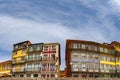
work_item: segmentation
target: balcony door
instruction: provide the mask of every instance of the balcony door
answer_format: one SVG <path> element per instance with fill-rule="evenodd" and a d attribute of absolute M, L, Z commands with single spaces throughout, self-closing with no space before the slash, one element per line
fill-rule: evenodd
<path fill-rule="evenodd" d="M 39 71 L 39 63 L 35 63 L 34 65 L 34 69 L 35 71 Z"/>
<path fill-rule="evenodd" d="M 32 71 L 32 64 L 30 63 L 31 64 L 27 64 L 27 71 Z"/>

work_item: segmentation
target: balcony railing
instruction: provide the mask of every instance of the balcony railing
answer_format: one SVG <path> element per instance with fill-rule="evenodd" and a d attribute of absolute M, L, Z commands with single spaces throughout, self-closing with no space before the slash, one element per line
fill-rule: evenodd
<path fill-rule="evenodd" d="M 120 73 L 120 69 L 117 69 L 116 72 L 119 73 Z"/>
<path fill-rule="evenodd" d="M 42 67 L 44 68 L 41 68 L 41 72 L 57 72 L 57 68 L 53 68 L 55 67 L 51 68 L 47 67 L 46 68 Z"/>
<path fill-rule="evenodd" d="M 57 58 L 47 57 L 42 57 L 42 61 L 53 61 L 57 60 Z"/>
<path fill-rule="evenodd" d="M 76 58 L 72 58 L 71 62 L 72 61 L 76 61 L 83 62 L 90 62 L 99 63 L 99 60 L 97 59 L 84 59 Z"/>
<path fill-rule="evenodd" d="M 29 71 L 27 72 L 32 71 L 40 71 L 40 67 L 33 67 L 29 68 L 25 68 L 25 71 Z"/>
<path fill-rule="evenodd" d="M 12 71 L 13 72 L 24 72 L 26 70 L 23 68 L 17 69 L 13 68 Z"/>
<path fill-rule="evenodd" d="M 25 58 L 24 60 L 20 60 L 12 61 L 12 64 L 23 63 L 25 62 Z"/>
<path fill-rule="evenodd" d="M 31 58 L 27 58 L 26 61 L 30 61 L 41 60 L 43 58 L 39 57 L 33 57 Z"/>
<path fill-rule="evenodd" d="M 115 73 L 116 71 L 117 70 L 108 69 L 110 70 L 105 69 L 101 69 L 100 72 L 112 73 Z"/>

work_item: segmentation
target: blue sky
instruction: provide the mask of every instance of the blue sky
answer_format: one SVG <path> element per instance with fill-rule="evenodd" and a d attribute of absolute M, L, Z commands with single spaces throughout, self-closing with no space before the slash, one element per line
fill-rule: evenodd
<path fill-rule="evenodd" d="M 15 43 L 17 43 L 22 41 L 29 40 L 33 43 L 37 43 L 46 42 L 44 43 L 53 42 L 59 42 L 61 45 L 61 56 L 62 60 L 61 69 L 64 69 L 65 65 L 65 43 L 66 39 L 78 39 L 95 41 L 100 42 L 106 42 L 110 43 L 112 41 L 116 41 L 120 42 L 120 37 L 119 39 L 120 31 L 120 0 L 0 0 L 0 62 L 11 59 L 12 50 L 13 46 L 11 46 Z"/>

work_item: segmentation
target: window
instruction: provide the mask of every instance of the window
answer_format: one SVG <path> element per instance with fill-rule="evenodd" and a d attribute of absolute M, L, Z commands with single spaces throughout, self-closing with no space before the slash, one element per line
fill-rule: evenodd
<path fill-rule="evenodd" d="M 33 59 L 33 55 L 28 55 L 28 60 L 32 60 Z"/>
<path fill-rule="evenodd" d="M 53 74 L 51 74 L 51 77 L 55 77 L 55 75 Z"/>
<path fill-rule="evenodd" d="M 22 53 L 26 53 L 27 51 L 28 50 L 24 49 L 23 48 Z"/>
<path fill-rule="evenodd" d="M 16 45 L 15 44 L 14 49 L 18 49 L 18 45 Z"/>
<path fill-rule="evenodd" d="M 78 71 L 78 65 L 77 64 L 73 64 L 73 71 Z"/>
<path fill-rule="evenodd" d="M 85 46 L 87 50 L 88 50 L 90 46 L 88 45 Z"/>
<path fill-rule="evenodd" d="M 82 49 L 85 49 L 85 45 L 83 44 L 81 45 Z"/>
<path fill-rule="evenodd" d="M 27 71 L 32 71 L 32 64 L 30 63 L 31 64 L 27 64 Z"/>
<path fill-rule="evenodd" d="M 111 57 L 110 61 L 113 62 L 115 62 L 115 58 L 113 57 Z"/>
<path fill-rule="evenodd" d="M 106 65 L 106 70 L 105 68 L 106 72 L 109 72 L 109 65 Z"/>
<path fill-rule="evenodd" d="M 35 74 L 32 76 L 37 77 L 38 77 L 38 74 Z"/>
<path fill-rule="evenodd" d="M 107 61 L 108 59 L 108 57 L 106 56 L 104 56 L 105 59 L 103 60 Z"/>
<path fill-rule="evenodd" d="M 94 44 L 93 46 L 92 44 L 91 49 L 97 51 L 98 50 L 96 46 Z"/>
<path fill-rule="evenodd" d="M 93 44 L 91 47 L 91 50 L 95 50 L 95 46 Z"/>
<path fill-rule="evenodd" d="M 24 61 L 25 59 L 25 57 L 21 57 L 21 61 Z"/>
<path fill-rule="evenodd" d="M 49 77 L 49 74 L 47 74 L 47 77 Z"/>
<path fill-rule="evenodd" d="M 54 61 L 55 59 L 55 54 L 51 54 L 51 57 Z"/>
<path fill-rule="evenodd" d="M 86 64 L 82 63 L 82 71 L 86 71 Z"/>
<path fill-rule="evenodd" d="M 44 54 L 42 59 L 45 60 L 47 60 L 48 56 L 48 54 Z"/>
<path fill-rule="evenodd" d="M 35 71 L 39 71 L 39 63 L 35 63 L 34 65 L 34 69 Z"/>
<path fill-rule="evenodd" d="M 89 70 L 93 70 L 93 65 L 89 64 Z"/>
<path fill-rule="evenodd" d="M 35 54 L 35 59 L 38 60 L 40 59 L 40 54 L 36 53 L 38 54 Z"/>
<path fill-rule="evenodd" d="M 46 74 L 44 74 L 40 75 L 44 78 L 46 77 Z"/>
<path fill-rule="evenodd" d="M 106 47 L 104 50 L 105 53 L 108 53 L 108 49 Z"/>
<path fill-rule="evenodd" d="M 102 51 L 103 53 L 103 48 L 102 47 L 99 48 L 101 53 Z"/>
<path fill-rule="evenodd" d="M 89 60 L 93 59 L 93 55 L 91 54 L 89 54 L 88 57 L 88 59 L 91 59 Z"/>
<path fill-rule="evenodd" d="M 16 58 L 12 59 L 12 62 L 13 64 L 16 63 Z"/>
<path fill-rule="evenodd" d="M 117 56 L 116 58 L 116 62 L 119 62 L 119 58 Z"/>
<path fill-rule="evenodd" d="M 73 55 L 73 58 L 79 58 L 79 56 L 77 55 Z"/>
<path fill-rule="evenodd" d="M 100 69 L 103 70 L 104 70 L 104 64 L 100 64 Z"/>
<path fill-rule="evenodd" d="M 25 76 L 30 77 L 31 77 L 31 74 L 28 74 Z"/>
<path fill-rule="evenodd" d="M 17 51 L 15 51 L 14 50 L 13 55 L 17 55 Z"/>
<path fill-rule="evenodd" d="M 18 47 L 19 49 L 23 48 L 23 44 L 19 44 Z"/>
<path fill-rule="evenodd" d="M 9 64 L 7 64 L 7 69 L 10 69 L 11 65 Z"/>
<path fill-rule="evenodd" d="M 2 70 L 5 70 L 6 68 L 6 66 L 4 65 L 2 65 Z"/>
<path fill-rule="evenodd" d="M 102 54 L 100 57 L 100 60 L 104 60 L 104 56 Z"/>
<path fill-rule="evenodd" d="M 110 61 L 110 57 L 107 57 L 107 61 L 109 62 Z"/>
<path fill-rule="evenodd" d="M 79 43 L 77 43 L 77 48 L 81 48 L 81 44 Z"/>
<path fill-rule="evenodd" d="M 77 48 L 77 43 L 73 43 L 73 47 L 72 45 L 73 48 Z"/>
<path fill-rule="evenodd" d="M 78 77 L 78 74 L 75 74 L 72 76 L 77 77 Z"/>
<path fill-rule="evenodd" d="M 54 44 L 52 47 L 52 50 L 56 50 L 56 46 Z"/>
<path fill-rule="evenodd" d="M 85 53 L 81 53 L 81 59 L 82 61 L 87 60 L 87 54 Z"/>
<path fill-rule="evenodd" d="M 48 51 L 48 46 L 44 46 L 44 51 Z"/>
<path fill-rule="evenodd" d="M 23 73 L 22 75 L 21 73 L 20 77 L 24 77 Z"/>
<path fill-rule="evenodd" d="M 42 64 L 42 71 L 46 71 L 47 65 L 48 64 Z"/>
<path fill-rule="evenodd" d="M 99 70 L 99 64 L 95 64 L 94 67 L 95 65 L 95 70 Z"/>
<path fill-rule="evenodd" d="M 72 43 L 71 46 L 71 48 L 80 48 L 81 47 L 80 43 Z"/>
<path fill-rule="evenodd" d="M 32 45 L 32 46 L 35 51 L 39 51 L 42 50 L 42 44 L 37 45 L 39 44 L 35 45 Z"/>
<path fill-rule="evenodd" d="M 95 48 L 94 46 L 96 52 L 98 49 L 95 45 Z"/>
<path fill-rule="evenodd" d="M 33 47 L 31 45 L 28 50 L 31 52 L 33 51 Z"/>
<path fill-rule="evenodd" d="M 50 71 L 55 71 L 55 64 L 53 63 L 54 64 L 50 64 Z"/>
<path fill-rule="evenodd" d="M 19 71 L 24 71 L 24 65 L 22 65 L 20 66 L 21 70 Z"/>
<path fill-rule="evenodd" d="M 99 59 L 99 56 L 98 55 L 94 55 L 94 59 L 97 60 Z"/>

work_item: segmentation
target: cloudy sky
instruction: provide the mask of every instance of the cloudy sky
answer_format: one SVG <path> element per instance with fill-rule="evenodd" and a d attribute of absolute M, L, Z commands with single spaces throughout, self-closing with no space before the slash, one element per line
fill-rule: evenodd
<path fill-rule="evenodd" d="M 78 39 L 95 41 L 100 42 L 106 42 L 110 43 L 112 41 L 116 41 L 120 42 L 120 0 L 0 0 L 0 62 L 11 59 L 11 53 L 13 48 L 12 44 L 17 43 L 22 41 L 29 40 L 33 43 L 37 43 L 46 42 L 44 43 L 51 42 L 59 42 L 61 45 L 61 56 L 62 60 L 61 69 L 64 69 L 65 65 L 65 59 L 64 61 L 65 55 L 64 57 L 65 51 L 65 43 L 66 39 Z"/>

